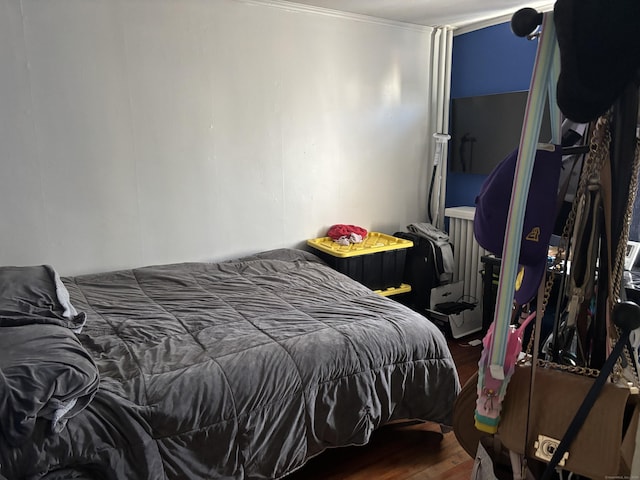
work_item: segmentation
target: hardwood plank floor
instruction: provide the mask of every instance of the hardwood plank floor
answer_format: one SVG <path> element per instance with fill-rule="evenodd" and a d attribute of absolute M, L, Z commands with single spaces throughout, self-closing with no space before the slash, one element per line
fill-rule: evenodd
<path fill-rule="evenodd" d="M 422 423 L 415 425 L 388 425 L 374 432 L 372 439 L 368 445 L 341 448 L 328 450 L 308 462 L 303 468 L 288 476 L 286 480 L 469 480 L 474 461 L 462 448 L 457 441 L 453 432 L 442 434 L 439 425 L 431 423 Z M 449 344 L 459 375 L 462 385 L 477 371 L 477 366 L 481 351 L 481 346 L 468 346 L 468 341 L 479 336 L 472 336 L 460 339 L 449 339 Z"/>

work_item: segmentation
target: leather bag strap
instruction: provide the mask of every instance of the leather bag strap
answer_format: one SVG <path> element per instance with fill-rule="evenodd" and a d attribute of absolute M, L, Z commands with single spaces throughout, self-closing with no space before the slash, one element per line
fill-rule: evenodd
<path fill-rule="evenodd" d="M 621 334 L 611 353 L 603 366 L 581 405 L 554 453 L 543 474 L 542 480 L 550 480 L 558 464 L 576 436 L 590 411 L 603 387 L 608 380 L 615 364 L 629 338 L 629 331 L 624 329 Z"/>

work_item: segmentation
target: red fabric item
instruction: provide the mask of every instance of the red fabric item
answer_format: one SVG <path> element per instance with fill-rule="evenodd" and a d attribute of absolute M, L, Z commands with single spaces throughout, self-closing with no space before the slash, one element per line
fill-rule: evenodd
<path fill-rule="evenodd" d="M 344 236 L 348 237 L 351 233 L 355 233 L 359 235 L 364 239 L 368 233 L 366 229 L 353 225 L 337 224 L 330 227 L 326 235 L 334 240 L 338 240 L 340 238 Z"/>

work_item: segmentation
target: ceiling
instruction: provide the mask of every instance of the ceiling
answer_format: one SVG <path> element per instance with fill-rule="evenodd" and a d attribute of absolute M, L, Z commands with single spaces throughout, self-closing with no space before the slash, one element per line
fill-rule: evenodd
<path fill-rule="evenodd" d="M 446 25 L 459 28 L 474 29 L 469 27 L 475 25 L 481 27 L 509 20 L 514 12 L 523 7 L 531 7 L 542 11 L 551 10 L 553 3 L 548 0 L 534 0 L 530 1 L 522 0 L 293 0 L 294 3 L 363 15 L 371 16 L 389 20 L 433 27 Z"/>

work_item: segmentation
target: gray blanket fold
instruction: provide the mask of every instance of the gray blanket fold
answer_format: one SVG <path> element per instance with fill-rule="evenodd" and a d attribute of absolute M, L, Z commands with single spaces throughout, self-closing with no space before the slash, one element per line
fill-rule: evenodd
<path fill-rule="evenodd" d="M 99 382 L 98 370 L 92 358 L 68 328 L 50 324 L 36 324 L 0 328 L 0 440 L 19 448 L 30 441 L 38 419 L 45 424 L 48 435 L 55 435 L 62 431 L 69 419 L 76 415 L 90 403 L 98 388 Z"/>

